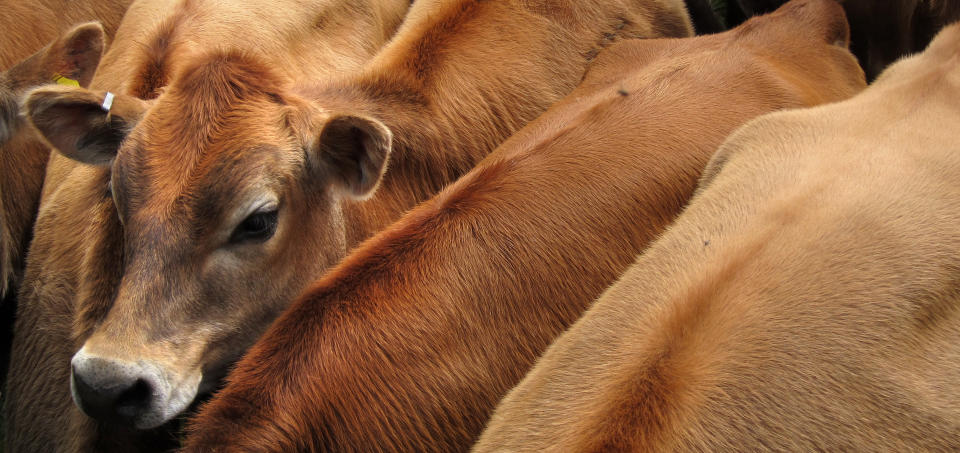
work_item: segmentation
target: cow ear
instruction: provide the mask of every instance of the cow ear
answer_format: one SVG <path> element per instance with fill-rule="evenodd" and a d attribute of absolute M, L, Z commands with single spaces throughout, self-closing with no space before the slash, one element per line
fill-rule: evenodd
<path fill-rule="evenodd" d="M 389 128 L 381 122 L 373 118 L 351 114 L 335 114 L 325 123 L 319 135 L 316 156 L 324 176 L 331 179 L 337 186 L 353 198 L 365 199 L 374 193 L 385 172 L 387 162 L 392 146 L 392 134 Z"/>
<path fill-rule="evenodd" d="M 50 85 L 33 90 L 28 94 L 24 103 L 26 116 L 47 142 L 65 156 L 83 163 L 94 165 L 110 165 L 122 141 L 139 120 L 147 106 L 146 102 L 134 97 L 75 87 Z"/>
<path fill-rule="evenodd" d="M 20 123 L 18 98 L 30 87 L 53 82 L 84 86 L 88 86 L 99 63 L 105 44 L 104 31 L 99 23 L 91 22 L 76 26 L 31 56 L 16 64 L 0 76 L 0 143 L 7 141 L 14 134 Z"/>
<path fill-rule="evenodd" d="M 102 26 L 96 22 L 90 22 L 75 26 L 55 41 L 47 48 L 44 60 L 46 69 L 51 72 L 52 81 L 67 79 L 74 81 L 82 87 L 88 87 L 92 80 L 105 46 L 105 34 Z"/>

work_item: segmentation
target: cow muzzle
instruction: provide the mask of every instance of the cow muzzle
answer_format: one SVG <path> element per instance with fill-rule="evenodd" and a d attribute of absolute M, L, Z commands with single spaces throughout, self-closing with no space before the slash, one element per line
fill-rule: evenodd
<path fill-rule="evenodd" d="M 98 356 L 87 352 L 85 347 L 75 354 L 71 362 L 71 394 L 76 405 L 87 415 L 103 422 L 128 426 L 143 430 L 158 427 L 175 417 L 188 407 L 197 394 L 201 376 L 199 372 L 186 376 L 178 376 L 156 363 L 146 360 L 130 361 Z"/>

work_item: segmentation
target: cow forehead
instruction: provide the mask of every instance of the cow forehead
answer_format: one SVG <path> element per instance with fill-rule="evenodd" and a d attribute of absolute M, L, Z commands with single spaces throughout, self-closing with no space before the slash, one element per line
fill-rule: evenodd
<path fill-rule="evenodd" d="M 176 177 L 190 175 L 194 168 L 209 162 L 233 158 L 252 142 L 277 142 L 283 140 L 285 122 L 283 98 L 278 94 L 287 88 L 287 82 L 275 75 L 252 56 L 235 52 L 215 53 L 200 56 L 190 63 L 163 92 L 136 127 L 118 157 L 122 159 L 133 153 L 143 153 L 124 165 L 155 167 L 154 173 L 168 173 Z"/>
<path fill-rule="evenodd" d="M 219 142 L 211 146 L 179 152 L 159 147 L 139 147 L 125 156 L 118 156 L 112 189 L 126 202 L 128 212 L 162 208 L 166 211 L 171 211 L 175 208 L 196 209 L 211 211 L 211 207 L 221 208 L 231 205 L 231 201 L 243 197 L 249 198 L 248 192 L 276 188 L 291 177 L 291 173 L 296 163 L 291 157 L 296 154 L 275 143 L 266 143 L 254 140 L 247 142 L 233 140 Z"/>
<path fill-rule="evenodd" d="M 265 143 L 255 140 L 244 142 L 225 140 L 198 150 L 192 150 L 193 155 L 186 158 L 173 157 L 176 153 L 160 148 L 147 146 L 135 149 L 116 163 L 113 185 L 121 217 L 131 220 L 135 217 L 153 219 L 166 223 L 182 225 L 182 233 L 199 234 L 213 230 L 233 216 L 233 211 L 246 209 L 250 200 L 261 198 L 263 193 L 270 192 L 279 197 L 284 191 L 283 184 L 290 180 L 295 162 L 290 158 L 293 154 L 273 143 Z M 156 159 L 146 159 L 157 155 L 162 156 Z M 131 224 L 131 230 L 140 229 Z"/>

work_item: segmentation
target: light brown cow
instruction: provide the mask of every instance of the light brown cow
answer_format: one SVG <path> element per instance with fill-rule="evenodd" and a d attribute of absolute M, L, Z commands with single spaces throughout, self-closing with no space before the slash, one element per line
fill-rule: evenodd
<path fill-rule="evenodd" d="M 838 0 L 843 4 L 850 22 L 852 38 L 851 48 L 865 70 L 870 81 L 878 76 L 886 66 L 904 56 L 923 50 L 942 27 L 960 19 L 960 2 L 953 0 Z M 786 0 L 736 0 L 747 16 L 773 10 Z"/>
<path fill-rule="evenodd" d="M 55 75 L 78 80 L 55 71 L 71 72 L 78 70 L 77 58 L 87 58 L 92 55 L 79 48 L 80 53 L 56 60 L 50 55 L 38 58 L 38 52 L 57 51 L 49 46 L 79 23 L 94 20 L 100 21 L 107 37 L 112 36 L 132 0 L 45 0 L 28 2 L 20 0 L 0 0 L 0 70 L 7 74 L 0 74 L 0 173 L 0 228 L 0 304 L 12 298 L 22 276 L 27 246 L 35 217 L 49 151 L 29 128 L 20 128 L 24 122 L 19 119 L 18 98 L 30 87 L 52 82 Z M 102 49 L 96 51 L 95 64 Z M 60 68 L 44 67 L 56 63 Z"/>
<path fill-rule="evenodd" d="M 270 328 L 231 374 L 228 385 L 196 416 L 185 444 L 189 452 L 298 451 L 464 451 L 477 436 L 497 401 L 516 382 L 550 341 L 579 316 L 588 305 L 680 211 L 712 153 L 730 131 L 752 117 L 781 108 L 809 105 L 846 98 L 864 87 L 863 73 L 845 47 L 848 33 L 842 9 L 830 0 L 803 1 L 724 34 L 681 40 L 635 40 L 619 44 L 601 54 L 578 89 L 501 146 L 473 171 L 366 243 L 318 282 Z"/>
<path fill-rule="evenodd" d="M 6 70 L 50 43 L 63 33 L 82 22 L 93 21 L 100 21 L 108 37 L 112 37 L 132 0 L 37 0 L 33 1 L 13 0 L 0 0 L 0 56 L 0 70 Z"/>
<path fill-rule="evenodd" d="M 74 408 L 69 393 L 70 359 L 110 307 L 123 248 L 115 208 L 107 193 L 108 169 L 78 164 L 56 153 L 52 158 L 44 188 L 43 200 L 21 295 L 5 411 L 8 451 L 109 451 L 158 450 L 171 443 L 173 437 L 164 430 L 143 434 L 107 424 L 95 424 Z M 358 68 L 388 40 L 399 25 L 409 4 L 407 0 L 383 1 L 302 0 L 249 2 L 243 1 L 155 0 L 134 3 L 92 85 L 118 94 L 110 113 L 115 120 L 170 98 L 159 95 L 169 80 L 188 66 L 197 65 L 206 49 L 244 49 L 247 58 L 263 60 L 279 78 L 326 79 Z M 89 93 L 79 88 L 58 87 L 39 92 L 80 94 Z M 131 99 L 133 94 L 151 101 Z M 191 99 L 189 105 L 199 105 L 198 99 Z"/>
<path fill-rule="evenodd" d="M 88 23 L 74 27 L 29 57 L 0 74 L 0 176 L 0 275 L 0 299 L 5 297 L 9 288 L 16 285 L 22 276 L 23 259 L 40 197 L 42 178 L 49 152 L 19 114 L 19 98 L 31 88 L 66 78 L 83 86 L 89 85 L 104 48 L 105 40 L 103 28 L 99 23 Z"/>
<path fill-rule="evenodd" d="M 109 120 L 100 107 L 106 92 L 61 88 L 36 91 L 27 102 L 32 120 L 63 153 L 91 163 L 109 164 L 113 197 L 105 198 L 108 171 L 84 168 L 61 201 L 86 204 L 82 220 L 73 206 L 49 204 L 63 222 L 37 225 L 51 233 L 80 225 L 88 234 L 67 244 L 85 251 L 73 266 L 78 298 L 72 343 L 81 350 L 73 357 L 74 397 L 87 412 L 146 428 L 164 422 L 216 383 L 224 371 L 294 296 L 353 245 L 463 173 L 503 139 L 575 86 L 589 61 L 601 47 L 620 37 L 689 35 L 690 24 L 680 0 L 505 2 L 464 1 L 418 1 L 398 35 L 367 68 L 336 83 L 292 87 L 257 57 L 227 50 L 202 53 L 177 72 L 156 100 L 148 106 L 128 94 L 149 95 L 155 91 L 129 87 L 115 95 Z M 43 264 L 32 255 L 28 270 L 63 269 L 66 263 Z M 54 259 L 63 246 L 51 241 L 43 253 Z M 110 200 L 115 200 L 124 228 L 114 223 Z M 68 382 L 67 369 L 58 369 L 53 383 Z M 59 289 L 44 285 L 24 288 L 26 293 Z M 41 344 L 36 340 L 20 353 L 49 356 L 31 351 Z M 102 66 L 110 69 L 112 48 Z"/>
<path fill-rule="evenodd" d="M 728 139 L 708 168 L 700 190 L 682 216 L 590 310 L 549 348 L 528 376 L 501 403 L 474 452 L 709 451 L 957 451 L 960 447 L 960 294 L 957 287 L 960 264 L 960 162 L 956 134 L 960 122 L 960 25 L 946 28 L 923 54 L 894 64 L 866 91 L 849 101 L 818 108 L 772 114 L 751 122 Z"/>
<path fill-rule="evenodd" d="M 104 32 L 100 23 L 86 23 L 74 27 L 33 55 L 6 71 L 0 73 L 0 390 L 2 390 L 8 365 L 14 315 L 16 307 L 15 288 L 22 275 L 23 257 L 32 232 L 32 224 L 38 207 L 44 170 L 50 153 L 18 113 L 18 98 L 30 88 L 57 80 L 86 85 L 90 83 L 94 70 L 104 48 Z"/>

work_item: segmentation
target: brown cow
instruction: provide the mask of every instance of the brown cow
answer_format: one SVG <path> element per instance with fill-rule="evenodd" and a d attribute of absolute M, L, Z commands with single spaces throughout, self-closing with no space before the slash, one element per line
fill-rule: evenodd
<path fill-rule="evenodd" d="M 99 19 L 110 36 L 114 32 L 131 0 L 49 0 L 33 2 L 18 0 L 0 0 L 0 105 L 0 388 L 5 374 L 16 299 L 16 290 L 22 277 L 26 252 L 36 214 L 49 151 L 29 128 L 22 128 L 18 108 L 18 98 L 30 87 L 51 82 L 54 76 L 70 77 L 55 71 L 72 72 L 80 70 L 76 62 L 91 56 L 92 49 L 76 48 L 77 54 L 59 61 L 60 68 L 43 67 L 55 62 L 51 57 L 58 51 L 55 47 L 67 44 L 62 38 L 77 23 Z M 74 45 L 80 45 L 87 38 L 80 35 Z M 100 48 L 95 51 L 97 60 L 102 49 L 102 36 Z M 37 56 L 46 51 L 50 53 L 45 57 Z"/>
<path fill-rule="evenodd" d="M 155 433 L 160 441 L 105 424 L 97 425 L 74 409 L 69 393 L 70 359 L 100 320 L 114 290 L 121 244 L 113 200 L 105 196 L 109 170 L 80 164 L 55 153 L 50 164 L 39 218 L 18 314 L 12 369 L 5 405 L 8 451 L 90 451 L 158 449 L 173 439 L 163 430 Z M 153 0 L 134 3 L 92 85 L 119 93 L 110 113 L 117 119 L 146 104 L 120 94 L 134 94 L 155 99 L 170 78 L 199 59 L 205 48 L 244 48 L 250 58 L 260 58 L 282 77 L 326 78 L 357 69 L 392 36 L 406 12 L 409 1 L 278 0 L 270 2 L 174 0 Z M 60 87 L 53 92 L 86 93 L 78 88 Z M 155 105 L 165 97 L 149 101 Z"/>
<path fill-rule="evenodd" d="M 575 86 L 597 49 L 620 37 L 688 35 L 691 27 L 680 0 L 499 2 L 461 1 L 417 1 L 397 37 L 363 70 L 337 83 L 291 86 L 256 57 L 236 52 L 213 51 L 190 59 L 149 106 L 132 97 L 156 92 L 128 86 L 115 95 L 109 118 L 100 107 L 106 92 L 63 88 L 38 90 L 27 101 L 32 121 L 65 154 L 93 163 L 110 164 L 110 171 L 83 168 L 74 181 L 73 195 L 49 207 L 62 213 L 37 227 L 52 237 L 64 227 L 85 229 L 84 237 L 67 240 L 68 247 L 85 251 L 76 262 L 45 264 L 31 252 L 28 270 L 50 278 L 48 269 L 74 268 L 78 300 L 70 344 L 82 349 L 73 357 L 73 396 L 87 412 L 146 428 L 163 423 L 216 383 L 225 370 L 302 288 L 361 240 L 466 171 L 498 143 Z M 19 353 L 63 358 L 63 351 L 39 353 L 32 350 L 45 344 L 36 339 Z M 57 301 L 60 286 L 25 287 L 24 294 L 46 291 Z M 56 260 L 64 247 L 51 239 L 42 254 Z M 57 367 L 52 385 L 68 382 L 69 369 Z M 115 200 L 123 228 L 114 222 L 110 200 Z M 21 384 L 30 389 L 39 372 L 33 371 Z M 34 319 L 46 319 L 41 314 L 54 308 L 38 308 Z M 108 177 L 112 179 L 112 197 L 105 197 Z M 86 206 L 80 215 L 74 206 L 79 198 Z M 112 48 L 101 67 L 111 68 Z"/>
<path fill-rule="evenodd" d="M 85 86 L 89 85 L 104 48 L 104 30 L 99 23 L 89 23 L 76 26 L 29 57 L 0 74 L 0 176 L 0 237 L 0 298 L 5 297 L 10 286 L 16 286 L 22 276 L 23 259 L 31 231 L 32 221 L 38 207 L 44 170 L 49 153 L 19 114 L 19 99 L 25 92 L 34 87 L 60 80 Z"/>
<path fill-rule="evenodd" d="M 686 40 L 633 40 L 603 52 L 578 89 L 508 141 L 455 184 L 361 246 L 309 290 L 265 334 L 231 374 L 228 385 L 196 416 L 184 445 L 191 452 L 292 451 L 463 451 L 478 436 L 496 402 L 518 380 L 550 341 L 579 316 L 586 307 L 680 211 L 712 153 L 730 131 L 752 117 L 773 110 L 843 99 L 864 88 L 863 74 L 846 48 L 847 28 L 842 10 L 830 0 L 800 1 L 771 16 L 754 19 L 734 32 Z"/>
<path fill-rule="evenodd" d="M 870 88 L 852 100 L 823 107 L 772 114 L 756 120 L 732 135 L 711 162 L 698 194 L 672 227 L 545 354 L 530 373 L 501 403 L 474 451 L 544 452 L 647 451 L 959 451 L 960 439 L 960 301 L 957 283 L 960 253 L 960 167 L 956 131 L 960 126 L 960 25 L 944 29 L 924 54 L 893 64 Z"/>
<path fill-rule="evenodd" d="M 960 1 L 954 0 L 838 0 L 843 4 L 849 18 L 851 30 L 851 48 L 871 80 L 880 74 L 887 65 L 906 55 L 921 51 L 943 26 L 960 19 Z M 785 2 L 785 0 L 735 0 L 746 15 L 761 14 L 774 9 Z"/>
<path fill-rule="evenodd" d="M 82 22 L 93 21 L 100 21 L 108 37 L 112 37 L 132 0 L 41 0 L 37 1 L 9 0 L 0 0 L 0 63 L 0 70 L 6 70 L 50 43 L 63 33 Z"/>
<path fill-rule="evenodd" d="M 26 246 L 32 233 L 32 224 L 38 207 L 44 170 L 50 153 L 19 114 L 18 99 L 30 88 L 57 80 L 84 85 L 89 84 L 104 47 L 104 32 L 100 23 L 87 23 L 76 26 L 28 58 L 0 74 L 0 262 L 0 389 L 3 388 L 8 363 L 15 308 L 15 288 L 21 277 Z"/>
<path fill-rule="evenodd" d="M 36 53 L 51 50 L 50 45 L 78 23 L 95 20 L 100 21 L 108 37 L 113 36 L 131 0 L 52 0 L 29 2 L 18 0 L 0 0 L 0 71 L 6 71 L 7 75 L 0 75 L 0 147 L 0 193 L 5 200 L 0 200 L 0 302 L 12 296 L 21 278 L 29 235 L 35 219 L 48 152 L 29 128 L 20 128 L 17 105 L 19 97 L 30 87 L 51 82 L 54 75 L 70 78 L 68 74 L 56 74 L 56 70 L 75 71 L 79 67 L 68 59 L 61 59 L 62 68 L 43 68 L 42 65 L 55 63 L 51 57 L 39 61 Z M 82 52 L 77 57 L 85 58 L 90 54 Z M 97 60 L 102 49 L 96 51 Z"/>

